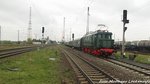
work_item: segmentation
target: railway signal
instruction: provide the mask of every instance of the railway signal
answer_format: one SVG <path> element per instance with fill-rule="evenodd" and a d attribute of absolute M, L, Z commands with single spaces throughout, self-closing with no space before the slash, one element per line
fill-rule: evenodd
<path fill-rule="evenodd" d="M 125 23 L 129 23 L 129 20 L 127 20 L 127 10 L 123 10 L 123 22 Z"/>
<path fill-rule="evenodd" d="M 122 19 L 123 25 L 123 37 L 122 46 L 122 50 L 121 54 L 124 58 L 125 54 L 124 50 L 125 52 L 125 32 L 127 29 L 128 28 L 124 26 L 128 23 L 129 23 L 129 20 L 127 20 L 127 10 L 123 10 L 123 21 Z"/>
<path fill-rule="evenodd" d="M 44 27 L 42 27 L 42 44 L 44 44 Z"/>
<path fill-rule="evenodd" d="M 42 27 L 42 33 L 44 33 L 44 27 Z"/>
<path fill-rule="evenodd" d="M 74 32 L 72 35 L 72 40 L 74 40 Z"/>
<path fill-rule="evenodd" d="M 127 29 L 127 27 L 124 27 L 124 33 Z"/>

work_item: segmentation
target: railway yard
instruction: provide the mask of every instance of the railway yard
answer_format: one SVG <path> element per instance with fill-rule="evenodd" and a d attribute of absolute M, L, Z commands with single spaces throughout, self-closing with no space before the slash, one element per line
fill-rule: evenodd
<path fill-rule="evenodd" d="M 134 84 L 149 84 L 150 82 L 150 68 L 149 64 L 145 64 L 137 63 L 132 61 L 132 63 L 127 61 L 113 59 L 111 58 L 102 58 L 88 54 L 72 48 L 62 45 L 58 45 L 54 44 L 56 45 L 51 45 L 44 48 L 42 46 L 42 48 L 35 46 L 31 49 L 31 47 L 19 48 L 12 49 L 0 51 L 1 58 L 0 59 L 0 80 L 1 84 L 19 84 L 23 83 L 28 84 L 42 84 L 40 83 L 49 84 L 127 84 L 125 83 Z M 31 55 L 30 55 L 33 51 L 35 53 Z M 43 55 L 42 52 L 46 52 Z M 15 53 L 18 52 L 20 53 Z M 25 54 L 20 54 L 23 53 Z M 39 54 L 41 55 L 36 55 Z M 35 70 L 37 71 L 32 71 Z M 36 80 L 38 79 L 39 81 Z"/>
<path fill-rule="evenodd" d="M 0 0 L 0 7 L 1 11 L 0 16 L 0 84 L 150 84 L 150 31 L 149 26 L 150 18 L 149 13 L 150 15 L 150 0 L 82 0 L 34 0 Z"/>

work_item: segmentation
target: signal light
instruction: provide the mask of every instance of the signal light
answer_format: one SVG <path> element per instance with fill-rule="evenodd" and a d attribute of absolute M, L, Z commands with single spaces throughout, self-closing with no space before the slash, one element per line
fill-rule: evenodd
<path fill-rule="evenodd" d="M 72 35 L 72 38 L 74 38 L 74 32 Z"/>
<path fill-rule="evenodd" d="M 129 23 L 129 20 L 127 20 L 127 10 L 123 10 L 123 20 L 121 20 L 125 23 Z"/>
<path fill-rule="evenodd" d="M 127 10 L 123 10 L 123 21 L 127 20 Z"/>
<path fill-rule="evenodd" d="M 72 35 L 72 40 L 74 40 L 74 32 Z"/>
<path fill-rule="evenodd" d="M 42 33 L 44 33 L 44 27 L 42 27 Z"/>

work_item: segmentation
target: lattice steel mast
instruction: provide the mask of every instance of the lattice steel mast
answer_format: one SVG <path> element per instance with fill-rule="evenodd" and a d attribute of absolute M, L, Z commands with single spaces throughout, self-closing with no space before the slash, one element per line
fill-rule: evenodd
<path fill-rule="evenodd" d="M 29 15 L 29 19 L 28 30 L 28 40 L 31 40 L 32 38 L 32 30 L 31 26 L 32 28 L 31 16 L 31 5 L 30 7 Z"/>

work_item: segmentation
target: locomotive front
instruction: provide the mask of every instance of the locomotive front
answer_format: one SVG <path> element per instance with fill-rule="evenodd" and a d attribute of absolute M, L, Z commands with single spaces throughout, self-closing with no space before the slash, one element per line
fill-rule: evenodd
<path fill-rule="evenodd" d="M 114 47 L 114 40 L 112 38 L 112 33 L 110 32 L 100 32 L 96 34 L 97 36 L 96 42 L 97 40 L 96 45 L 96 47 L 97 51 L 96 51 L 98 55 L 108 56 L 113 54 L 112 53 L 114 52 L 113 45 Z"/>

